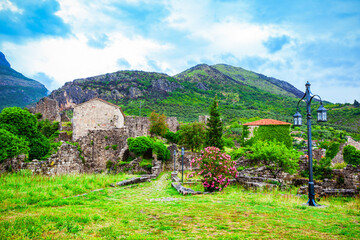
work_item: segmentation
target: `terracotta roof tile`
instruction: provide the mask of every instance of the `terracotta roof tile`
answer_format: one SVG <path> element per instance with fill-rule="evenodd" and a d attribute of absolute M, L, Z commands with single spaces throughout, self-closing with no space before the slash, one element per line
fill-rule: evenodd
<path fill-rule="evenodd" d="M 291 125 L 291 123 L 289 123 L 285 122 L 272 119 L 263 119 L 256 121 L 243 124 L 243 125 L 248 126 L 255 126 L 272 125 Z"/>

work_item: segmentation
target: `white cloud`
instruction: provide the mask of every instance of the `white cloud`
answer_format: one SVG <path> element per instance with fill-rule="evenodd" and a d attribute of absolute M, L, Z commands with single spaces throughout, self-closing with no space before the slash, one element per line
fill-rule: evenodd
<path fill-rule="evenodd" d="M 9 10 L 13 12 L 20 13 L 20 15 L 23 11 L 23 10 L 18 8 L 15 4 L 8 0 L 4 0 L 3 2 L 0 2 L 0 11 L 5 10 Z"/>
<path fill-rule="evenodd" d="M 7 54 L 16 56 L 12 62 L 12 67 L 28 76 L 36 75 L 39 72 L 43 72 L 50 77 L 54 78 L 58 82 L 63 84 L 76 78 L 80 78 L 92 76 L 120 70 L 117 64 L 118 59 L 123 58 L 127 60 L 133 69 L 152 70 L 148 64 L 148 56 L 156 55 L 157 51 L 162 51 L 170 47 L 166 45 L 161 45 L 151 40 L 145 39 L 139 36 L 135 38 L 128 38 L 120 34 L 113 34 L 110 38 L 110 42 L 109 46 L 102 49 L 98 49 L 92 48 L 87 45 L 87 39 L 84 35 L 80 35 L 67 39 L 44 39 L 40 41 L 33 41 L 23 45 L 18 45 L 10 43 L 3 44 L 3 48 Z"/>

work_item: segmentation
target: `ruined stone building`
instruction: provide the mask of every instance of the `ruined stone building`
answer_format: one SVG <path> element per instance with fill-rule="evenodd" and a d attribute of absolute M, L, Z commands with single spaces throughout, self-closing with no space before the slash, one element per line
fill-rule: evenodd
<path fill-rule="evenodd" d="M 89 130 L 109 130 L 119 128 L 124 128 L 125 116 L 120 107 L 108 102 L 98 98 L 95 98 L 88 101 L 78 105 L 74 106 L 73 119 L 73 140 L 75 141 L 81 137 L 87 135 Z"/>

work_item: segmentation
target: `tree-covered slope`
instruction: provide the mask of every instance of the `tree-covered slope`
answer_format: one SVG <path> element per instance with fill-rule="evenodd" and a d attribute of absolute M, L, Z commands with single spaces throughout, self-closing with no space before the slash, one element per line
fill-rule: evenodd
<path fill-rule="evenodd" d="M 20 73 L 12 69 L 10 65 L 6 59 L 3 53 L 0 52 L 0 110 L 6 107 L 11 107 L 15 106 L 20 107 L 24 107 L 28 105 L 36 102 L 43 97 L 47 95 L 48 90 L 46 89 L 44 85 L 34 80 L 30 79 L 26 77 Z"/>
<path fill-rule="evenodd" d="M 294 97 L 302 97 L 304 93 L 299 90 L 290 84 L 284 81 L 274 78 L 265 76 L 265 75 L 246 70 L 240 67 L 234 67 L 229 65 L 223 64 L 217 64 L 212 66 L 212 67 L 216 69 L 222 73 L 234 79 L 247 85 L 253 86 L 262 90 L 278 95 Z"/>

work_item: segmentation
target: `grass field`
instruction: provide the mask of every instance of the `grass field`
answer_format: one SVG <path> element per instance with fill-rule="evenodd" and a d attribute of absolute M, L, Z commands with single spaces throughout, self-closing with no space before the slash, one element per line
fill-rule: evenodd
<path fill-rule="evenodd" d="M 251 192 L 243 190 L 240 186 L 229 186 L 224 192 L 206 195 L 182 196 L 170 187 L 169 173 L 164 173 L 158 179 L 131 187 L 115 188 L 107 187 L 110 183 L 133 177 L 128 175 L 86 175 L 55 177 L 51 178 L 22 174 L 0 175 L 0 239 L 190 239 L 330 239 L 360 239 L 360 200 L 351 198 L 329 198 L 321 201 L 327 208 L 313 208 L 302 205 L 307 199 L 297 197 L 291 192 Z M 104 187 L 102 191 L 90 192 L 90 190 Z M 69 197 L 87 192 L 87 196 Z"/>

